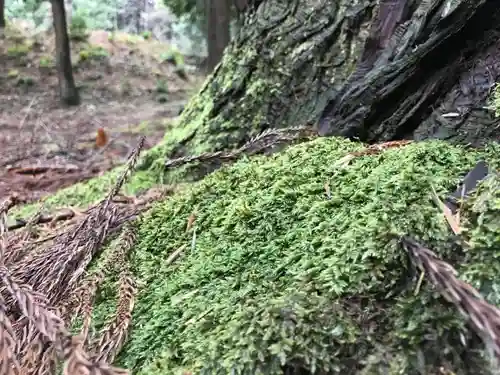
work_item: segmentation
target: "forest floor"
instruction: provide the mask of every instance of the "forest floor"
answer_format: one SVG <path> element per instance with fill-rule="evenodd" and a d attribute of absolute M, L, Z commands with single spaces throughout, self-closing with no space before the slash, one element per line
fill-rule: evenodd
<path fill-rule="evenodd" d="M 175 123 L 176 118 L 189 98 L 194 94 L 205 78 L 194 69 L 187 69 L 182 55 L 165 44 L 126 34 L 96 31 L 79 40 L 72 40 L 72 60 L 75 78 L 81 97 L 81 105 L 74 107 L 63 107 L 59 101 L 58 83 L 54 60 L 54 39 L 52 34 L 32 36 L 18 25 L 10 25 L 0 37 L 0 53 L 4 61 L 0 68 L 0 198 L 16 193 L 22 201 L 29 202 L 38 199 L 59 189 L 101 174 L 124 162 L 141 135 L 146 135 L 145 149 L 152 147 L 161 140 L 166 130 Z"/>

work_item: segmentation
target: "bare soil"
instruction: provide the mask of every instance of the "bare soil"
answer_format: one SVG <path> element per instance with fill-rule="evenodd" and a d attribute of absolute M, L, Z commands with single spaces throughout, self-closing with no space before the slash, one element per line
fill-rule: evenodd
<path fill-rule="evenodd" d="M 30 37 L 22 29 L 10 29 L 0 36 L 0 54 L 4 62 L 0 66 L 0 198 L 15 194 L 25 201 L 36 200 L 59 189 L 93 177 L 123 163 L 141 135 L 146 135 L 146 149 L 158 143 L 204 77 L 195 72 L 189 73 L 179 67 L 179 63 L 165 61 L 165 56 L 171 53 L 168 46 L 124 34 L 111 34 L 101 31 L 93 32 L 84 42 L 72 42 L 72 59 L 75 77 L 81 96 L 81 105 L 77 107 L 63 107 L 59 101 L 57 76 L 54 64 L 53 36 L 49 34 Z M 105 139 L 99 139 L 98 129 L 106 135 Z"/>

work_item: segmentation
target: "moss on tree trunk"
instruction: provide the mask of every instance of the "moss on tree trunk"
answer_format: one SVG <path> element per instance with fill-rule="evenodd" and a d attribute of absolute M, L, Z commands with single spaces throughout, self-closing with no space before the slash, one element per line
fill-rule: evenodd
<path fill-rule="evenodd" d="M 322 134 L 347 136 L 369 142 L 409 138 L 421 139 L 438 138 L 473 144 L 500 137 L 499 122 L 491 111 L 483 108 L 492 84 L 500 74 L 498 39 L 500 10 L 494 1 L 454 2 L 455 7 L 442 0 L 396 2 L 384 2 L 378 7 L 375 2 L 335 0 L 321 2 L 262 0 L 247 12 L 244 26 L 205 85 L 184 111 L 181 121 L 182 135 L 167 134 L 166 157 L 172 157 L 237 147 L 266 128 L 316 124 Z"/>
<path fill-rule="evenodd" d="M 287 2 L 269 0 L 247 15 L 244 26 L 238 36 L 229 46 L 222 60 L 197 96 L 192 100 L 183 113 L 180 127 L 189 129 L 168 156 L 178 156 L 183 154 L 232 148 L 245 142 L 250 137 L 270 127 L 294 126 L 316 121 L 329 99 L 328 89 L 333 85 L 340 85 L 352 70 L 361 51 L 372 14 L 373 6 L 361 5 L 365 2 L 352 0 L 332 1 L 316 5 L 305 2 Z"/>

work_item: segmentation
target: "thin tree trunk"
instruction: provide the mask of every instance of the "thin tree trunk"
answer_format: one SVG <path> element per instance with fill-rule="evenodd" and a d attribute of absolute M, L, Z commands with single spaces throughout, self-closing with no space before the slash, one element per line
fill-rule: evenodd
<path fill-rule="evenodd" d="M 4 28 L 6 24 L 5 17 L 5 0 L 0 0 L 0 28 Z"/>
<path fill-rule="evenodd" d="M 229 43 L 230 39 L 231 4 L 229 0 L 206 0 L 205 10 L 206 8 L 207 32 L 207 45 L 208 49 L 207 70 L 212 71 L 222 58 L 224 50 Z"/>
<path fill-rule="evenodd" d="M 66 15 L 64 3 L 64 0 L 51 0 L 53 18 L 53 22 L 56 39 L 56 58 L 58 73 L 60 93 L 62 102 L 68 105 L 78 105 L 80 102 L 79 94 L 74 82 L 71 59 L 70 46 L 67 28 Z"/>

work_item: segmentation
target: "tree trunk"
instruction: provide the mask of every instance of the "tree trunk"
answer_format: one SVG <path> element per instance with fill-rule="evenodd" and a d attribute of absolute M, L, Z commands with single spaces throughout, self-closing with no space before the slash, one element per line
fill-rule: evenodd
<path fill-rule="evenodd" d="M 500 75 L 500 8 L 495 0 L 455 1 L 454 7 L 446 0 L 408 0 L 372 2 L 357 0 L 330 0 L 319 2 L 307 1 L 253 0 L 247 8 L 244 27 L 227 49 L 222 61 L 198 95 L 192 100 L 183 113 L 182 122 L 189 131 L 172 153 L 174 157 L 184 154 L 218 150 L 240 146 L 251 137 L 267 128 L 315 125 L 321 135 L 340 135 L 371 142 L 405 139 L 444 138 L 452 141 L 476 144 L 500 137 L 499 119 L 482 107 L 493 83 Z M 458 116 L 452 118 L 449 112 L 457 112 Z"/>
<path fill-rule="evenodd" d="M 224 50 L 229 43 L 230 39 L 231 4 L 230 0 L 206 0 L 205 6 L 207 25 L 207 44 L 208 50 L 207 69 L 210 73 L 220 61 L 224 52 Z"/>
<path fill-rule="evenodd" d="M 53 17 L 53 21 L 56 39 L 56 58 L 58 73 L 60 93 L 62 102 L 67 105 L 78 105 L 80 102 L 79 94 L 74 81 L 72 68 L 70 48 L 65 11 L 64 0 L 51 0 Z"/>
<path fill-rule="evenodd" d="M 0 28 L 4 28 L 6 26 L 5 15 L 5 2 L 4 0 L 0 0 Z"/>

